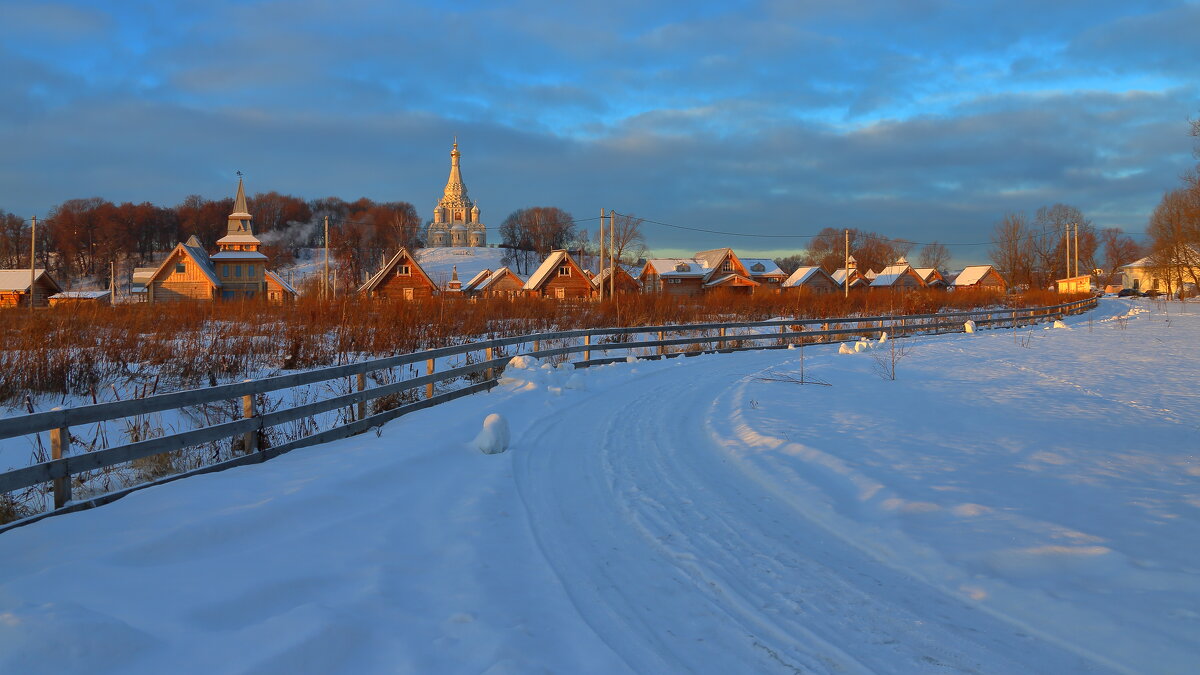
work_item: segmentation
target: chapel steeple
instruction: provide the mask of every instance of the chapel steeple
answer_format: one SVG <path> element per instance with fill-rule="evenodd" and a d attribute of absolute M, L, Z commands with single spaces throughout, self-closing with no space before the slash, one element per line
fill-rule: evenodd
<path fill-rule="evenodd" d="M 243 180 L 239 173 L 239 181 L 232 213 L 228 216 L 227 231 L 227 235 L 253 235 L 251 223 L 252 217 L 248 210 L 247 202 L 244 190 Z"/>
<path fill-rule="evenodd" d="M 486 245 L 486 226 L 480 222 L 480 211 L 478 205 L 469 198 L 465 184 L 462 178 L 460 160 L 461 154 L 455 137 L 452 147 L 450 173 L 442 196 L 434 210 L 432 222 L 429 227 L 427 235 L 427 245 L 431 247 L 477 247 Z"/>

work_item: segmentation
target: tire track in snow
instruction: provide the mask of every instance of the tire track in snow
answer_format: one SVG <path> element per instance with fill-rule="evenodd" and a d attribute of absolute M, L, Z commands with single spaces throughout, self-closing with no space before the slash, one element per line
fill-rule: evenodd
<path fill-rule="evenodd" d="M 735 436 L 714 432 L 714 424 L 728 426 L 731 392 L 754 373 L 780 362 L 776 352 L 696 358 L 637 376 L 624 388 L 605 391 L 563 409 L 518 442 L 514 458 L 515 479 L 539 546 L 586 622 L 636 671 L 889 672 L 937 669 L 949 672 L 976 672 L 981 663 L 1011 671 L 1092 670 L 1076 655 L 1018 634 L 1013 627 L 880 562 L 829 532 L 785 499 L 777 499 L 735 459 L 744 446 Z M 614 401 L 627 391 L 638 392 L 624 401 Z M 564 437 L 574 442 L 554 447 Z"/>

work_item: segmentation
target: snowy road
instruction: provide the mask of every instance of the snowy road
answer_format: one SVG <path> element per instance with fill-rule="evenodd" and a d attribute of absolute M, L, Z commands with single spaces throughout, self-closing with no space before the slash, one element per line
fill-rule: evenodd
<path fill-rule="evenodd" d="M 1200 397 L 1196 392 L 1200 307 L 1109 301 L 1068 329 L 1003 331 L 910 340 L 894 381 L 877 377 L 872 352 L 842 356 L 828 346 L 804 349 L 806 372 L 832 387 L 762 381 L 763 375 L 798 371 L 799 349 L 620 364 L 581 371 L 512 367 L 502 388 L 400 419 L 374 434 L 292 453 L 271 462 L 146 490 L 101 509 L 56 518 L 0 535 L 0 672 L 369 672 L 1186 673 L 1200 660 Z M 485 414 L 503 414 L 514 432 L 511 451 L 488 457 L 469 447 Z"/>

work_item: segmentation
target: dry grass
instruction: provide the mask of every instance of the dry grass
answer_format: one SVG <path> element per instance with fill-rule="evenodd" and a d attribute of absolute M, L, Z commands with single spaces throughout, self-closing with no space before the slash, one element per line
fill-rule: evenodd
<path fill-rule="evenodd" d="M 569 302 L 532 298 L 518 300 L 442 298 L 421 302 L 377 302 L 354 297 L 324 301 L 304 298 L 288 306 L 275 306 L 252 302 L 101 306 L 69 305 L 28 314 L 20 310 L 0 310 L 0 403 L 13 406 L 30 395 L 92 395 L 105 388 L 120 391 L 168 390 L 258 376 L 283 369 L 305 369 L 403 353 L 490 337 L 572 328 L 679 324 L 706 321 L 763 320 L 775 317 L 818 318 L 854 315 L 913 314 L 984 307 L 1047 305 L 1072 299 L 1044 291 L 1014 297 L 982 292 L 921 291 L 908 293 L 858 292 L 846 299 L 838 295 L 716 295 L 685 300 L 659 295 L 623 296 L 615 302 Z"/>

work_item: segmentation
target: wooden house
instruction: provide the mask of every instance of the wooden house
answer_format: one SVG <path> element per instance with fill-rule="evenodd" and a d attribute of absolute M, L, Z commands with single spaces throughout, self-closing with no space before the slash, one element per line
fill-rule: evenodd
<path fill-rule="evenodd" d="M 61 293 L 62 289 L 43 268 L 34 269 L 31 275 L 30 269 L 14 269 L 0 270 L 0 307 L 12 307 L 23 306 L 28 307 L 31 299 L 34 307 L 43 307 L 48 306 L 50 297 L 57 293 Z M 31 290 L 31 276 L 32 276 L 32 293 Z"/>
<path fill-rule="evenodd" d="M 280 276 L 271 270 L 266 270 L 266 292 L 268 301 L 274 304 L 280 304 L 294 301 L 299 294 L 297 290 Z"/>
<path fill-rule="evenodd" d="M 1002 292 L 1006 290 L 1006 283 L 990 264 L 965 267 L 954 279 L 950 288 L 959 289 L 968 288 L 985 289 Z"/>
<path fill-rule="evenodd" d="M 267 257 L 258 250 L 262 242 L 254 235 L 245 195 L 243 181 L 239 178 L 233 211 L 228 217 L 226 235 L 217 241 L 218 252 L 210 256 L 194 235 L 176 247 L 145 281 L 147 301 L 152 303 L 186 300 L 281 300 L 296 296 L 296 290 L 266 268 Z"/>
<path fill-rule="evenodd" d="M 943 275 L 935 268 L 914 268 L 917 273 L 921 278 L 926 287 L 931 288 L 944 290 L 948 285 Z"/>
<path fill-rule="evenodd" d="M 406 248 L 402 248 L 388 260 L 378 272 L 374 275 L 357 291 L 369 297 L 396 300 L 418 300 L 430 298 L 440 293 L 439 288 L 425 272 Z"/>
<path fill-rule="evenodd" d="M 843 290 L 848 284 L 851 291 L 868 289 L 872 280 L 858 270 L 854 256 L 849 256 L 848 261 L 848 266 L 835 270 L 831 275 L 832 279 L 838 284 L 839 290 Z"/>
<path fill-rule="evenodd" d="M 1090 275 L 1082 275 L 1078 276 L 1056 280 L 1056 292 L 1062 294 L 1087 293 L 1091 291 L 1091 283 L 1092 279 Z"/>
<path fill-rule="evenodd" d="M 594 287 L 583 270 L 565 250 L 554 250 L 524 284 L 523 289 L 528 296 L 564 299 L 587 298 L 591 296 Z"/>
<path fill-rule="evenodd" d="M 910 266 L 905 258 L 901 257 L 896 262 L 877 273 L 870 283 L 870 289 L 874 290 L 887 289 L 898 291 L 910 291 L 924 288 L 925 284 L 920 275 Z"/>
<path fill-rule="evenodd" d="M 823 294 L 836 292 L 840 290 L 840 285 L 832 277 L 819 266 L 808 266 L 799 268 L 782 283 L 781 288 L 783 293 L 793 294 L 802 293 Z"/>
<path fill-rule="evenodd" d="M 693 258 L 666 258 L 648 260 L 639 277 L 643 291 L 683 296 L 699 295 L 714 292 L 732 292 L 749 294 L 762 285 L 751 277 L 751 273 L 731 249 L 723 248 L 699 252 Z M 769 273 L 764 264 L 764 273 Z"/>
<path fill-rule="evenodd" d="M 524 281 L 507 267 L 501 267 L 496 270 L 486 269 L 480 271 L 461 288 L 463 295 L 472 298 L 516 298 L 524 295 Z"/>
<path fill-rule="evenodd" d="M 48 304 L 52 307 L 67 305 L 112 305 L 112 293 L 108 290 L 89 290 L 87 291 L 64 291 L 50 296 Z"/>
<path fill-rule="evenodd" d="M 611 289 L 617 294 L 629 294 L 640 293 L 642 289 L 640 282 L 636 279 L 621 265 L 616 265 L 614 275 L 610 282 L 610 275 L 614 268 L 609 266 L 599 274 L 592 277 L 591 281 L 596 295 L 601 296 L 601 287 L 603 287 L 603 296 L 608 297 Z"/>
<path fill-rule="evenodd" d="M 761 285 L 754 288 L 755 293 L 767 292 L 772 293 L 780 293 L 783 284 L 789 276 L 771 259 L 741 258 L 742 265 L 746 268 L 749 278 Z"/>

